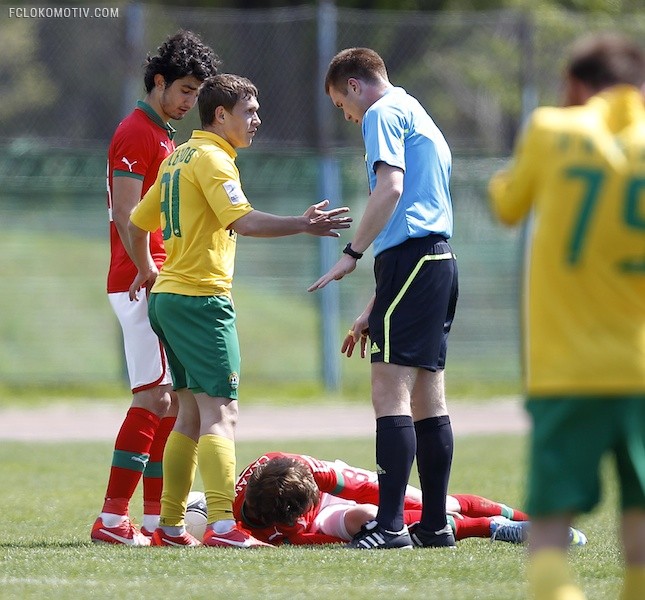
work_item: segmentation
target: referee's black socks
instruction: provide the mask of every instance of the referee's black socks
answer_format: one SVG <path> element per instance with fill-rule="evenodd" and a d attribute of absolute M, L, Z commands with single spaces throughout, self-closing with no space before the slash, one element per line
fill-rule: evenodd
<path fill-rule="evenodd" d="M 385 529 L 391 531 L 399 531 L 404 527 L 403 516 L 404 497 L 416 451 L 416 442 L 415 427 L 411 416 L 402 415 L 380 417 L 376 419 L 376 451 L 377 469 L 379 484 L 379 507 L 376 521 Z"/>
<path fill-rule="evenodd" d="M 434 532 L 440 530 L 446 525 L 446 500 L 453 454 L 454 439 L 449 415 L 424 419 L 415 423 L 416 441 L 417 450 L 416 454 L 419 477 L 423 494 L 423 504 L 422 515 L 420 524 L 423 530 Z"/>

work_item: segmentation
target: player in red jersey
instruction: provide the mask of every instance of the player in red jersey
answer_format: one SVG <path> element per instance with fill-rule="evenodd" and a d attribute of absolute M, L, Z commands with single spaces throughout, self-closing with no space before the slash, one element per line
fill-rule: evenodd
<path fill-rule="evenodd" d="M 334 543 L 348 541 L 376 514 L 379 494 L 378 476 L 375 472 L 348 465 L 340 460 L 332 461 L 321 460 L 305 455 L 269 451 L 245 468 L 237 480 L 234 508 L 235 518 L 258 539 L 276 545 L 287 543 L 300 545 Z M 472 537 L 485 537 L 493 540 L 520 543 L 525 541 L 530 523 L 528 515 L 522 511 L 477 495 L 461 494 L 447 496 L 446 512 L 456 540 Z M 409 485 L 406 490 L 404 509 L 405 524 L 410 525 L 419 521 L 422 507 L 420 490 Z M 586 536 L 573 528 L 570 533 L 570 543 L 578 545 L 586 544 Z"/>
<path fill-rule="evenodd" d="M 163 348 L 149 325 L 146 303 L 129 302 L 128 290 L 138 271 L 131 260 L 127 226 L 130 213 L 154 182 L 161 162 L 174 150 L 174 130 L 168 121 L 182 119 L 195 104 L 201 85 L 206 78 L 217 73 L 218 59 L 211 48 L 205 45 L 197 35 L 188 31 L 179 31 L 160 46 L 156 55 L 148 56 L 144 76 L 146 96 L 118 126 L 112 138 L 108 152 L 107 183 L 111 257 L 107 281 L 108 297 L 122 328 L 127 369 L 133 396 L 131 406 L 117 435 L 104 504 L 91 532 L 91 541 L 132 545 L 149 545 L 149 537 L 158 525 L 162 479 L 161 461 L 166 440 L 173 427 L 176 415 L 176 406 Z M 143 520 L 141 532 L 134 527 L 129 517 L 129 502 L 143 474 Z M 161 231 L 150 233 L 149 242 L 151 253 L 158 268 L 163 263 L 165 256 Z"/>

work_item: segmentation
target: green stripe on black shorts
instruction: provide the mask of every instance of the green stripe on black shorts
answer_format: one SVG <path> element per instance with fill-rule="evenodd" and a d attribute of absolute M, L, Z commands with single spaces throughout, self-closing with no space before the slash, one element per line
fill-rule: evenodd
<path fill-rule="evenodd" d="M 237 400 L 240 369 L 240 348 L 235 324 L 236 316 L 231 299 L 226 296 L 188 296 L 165 293 L 150 293 L 148 312 L 151 324 L 165 347 L 173 382 L 174 389 L 188 388 L 195 393 L 204 392 L 211 396 Z"/>

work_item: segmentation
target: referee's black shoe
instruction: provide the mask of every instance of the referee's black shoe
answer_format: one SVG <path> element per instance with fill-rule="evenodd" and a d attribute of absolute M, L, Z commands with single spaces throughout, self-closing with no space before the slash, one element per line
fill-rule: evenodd
<path fill-rule="evenodd" d="M 353 537 L 352 541 L 347 544 L 345 548 L 373 550 L 380 549 L 413 549 L 413 543 L 405 525 L 401 531 L 393 532 L 385 529 L 378 524 L 377 521 L 373 520 L 362 526 L 361 530 Z"/>
<path fill-rule="evenodd" d="M 409 527 L 409 534 L 415 547 L 430 548 L 437 548 L 442 547 L 455 548 L 456 544 L 453 532 L 451 526 L 448 524 L 440 530 L 435 532 L 424 530 L 419 523 L 415 523 Z"/>

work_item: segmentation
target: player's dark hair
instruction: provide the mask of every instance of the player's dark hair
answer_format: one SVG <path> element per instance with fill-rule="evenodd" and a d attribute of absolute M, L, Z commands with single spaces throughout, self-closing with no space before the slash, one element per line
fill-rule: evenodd
<path fill-rule="evenodd" d="M 328 95 L 331 87 L 343 94 L 347 95 L 347 80 L 352 77 L 371 83 L 376 83 L 381 79 L 387 81 L 388 76 L 385 64 L 380 55 L 373 50 L 368 48 L 355 47 L 346 49 L 338 53 L 330 62 L 325 79 L 325 91 Z"/>
<path fill-rule="evenodd" d="M 299 517 L 318 504 L 320 495 L 318 487 L 309 468 L 303 463 L 294 458 L 286 457 L 277 457 L 270 460 L 256 469 L 249 478 L 247 485 L 245 499 L 245 510 L 249 516 L 265 526 L 280 524 L 293 526 Z"/>
<path fill-rule="evenodd" d="M 217 69 L 220 64 L 220 60 L 211 48 L 203 43 L 199 36 L 190 31 L 181 30 L 167 39 L 158 49 L 158 53 L 154 56 L 148 55 L 146 61 L 144 77 L 145 88 L 148 93 L 154 88 L 154 75 L 161 74 L 164 78 L 166 87 L 170 86 L 175 80 L 191 75 L 201 82 L 217 73 Z"/>
<path fill-rule="evenodd" d="M 258 97 L 258 91 L 255 85 L 247 78 L 233 74 L 220 74 L 212 77 L 205 81 L 200 91 L 198 99 L 198 104 L 201 123 L 202 128 L 213 123 L 215 111 L 218 106 L 222 106 L 230 113 L 238 100 L 253 97 Z"/>
<path fill-rule="evenodd" d="M 645 82 L 645 55 L 642 48 L 631 40 L 621 35 L 612 33 L 605 33 L 586 36 L 574 43 L 571 50 L 567 70 L 570 76 L 584 83 L 597 92 L 614 85 L 621 84 L 630 84 L 640 88 Z"/>

